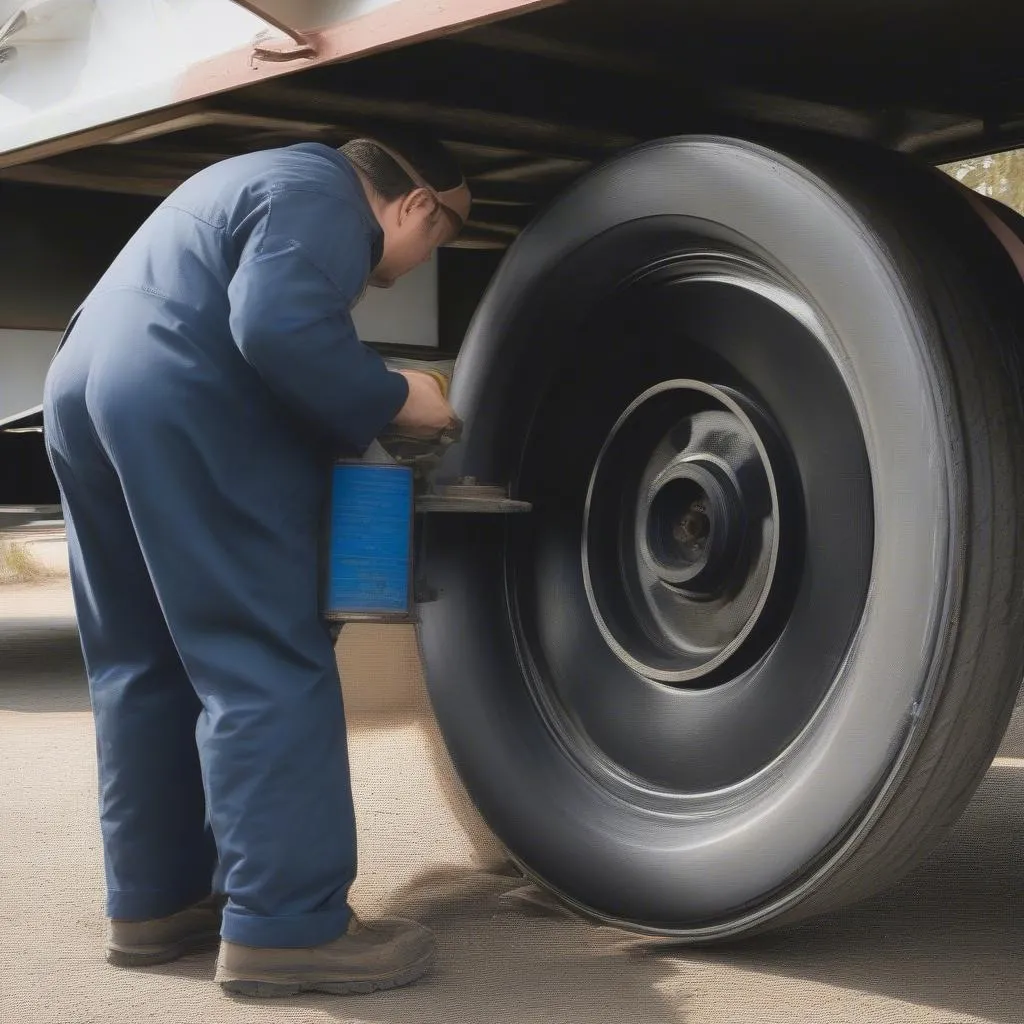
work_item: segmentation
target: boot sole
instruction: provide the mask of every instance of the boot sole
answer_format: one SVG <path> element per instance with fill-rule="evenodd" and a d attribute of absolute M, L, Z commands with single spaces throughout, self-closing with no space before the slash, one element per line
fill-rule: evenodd
<path fill-rule="evenodd" d="M 109 964 L 120 967 L 139 967 L 154 966 L 170 962 L 190 954 L 210 950 L 216 947 L 220 940 L 219 931 L 208 932 L 186 937 L 176 942 L 158 946 L 129 949 L 120 947 L 108 946 L 106 952 L 106 958 Z"/>
<path fill-rule="evenodd" d="M 435 956 L 433 952 L 411 965 L 389 975 L 346 981 L 308 980 L 276 981 L 265 979 L 227 979 L 218 981 L 223 990 L 229 994 L 257 998 L 278 998 L 313 992 L 342 995 L 366 994 L 405 986 L 421 978 L 433 965 Z"/>

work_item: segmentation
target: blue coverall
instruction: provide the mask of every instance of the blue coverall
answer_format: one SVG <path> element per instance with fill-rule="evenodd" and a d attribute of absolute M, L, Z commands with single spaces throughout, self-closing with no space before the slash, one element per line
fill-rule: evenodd
<path fill-rule="evenodd" d="M 74 595 L 94 711 L 109 917 L 136 921 L 170 915 L 215 890 L 228 894 L 222 936 L 250 946 L 295 947 L 325 943 L 345 933 L 350 917 L 346 894 L 356 872 L 356 844 L 342 700 L 332 642 L 318 608 L 318 535 L 330 461 L 340 453 L 359 453 L 391 421 L 407 399 L 408 384 L 357 338 L 350 313 L 382 251 L 383 236 L 354 170 L 340 153 L 321 144 L 305 144 L 228 159 L 198 173 L 170 195 L 138 230 L 84 302 L 46 376 L 44 431 L 66 516 Z"/>

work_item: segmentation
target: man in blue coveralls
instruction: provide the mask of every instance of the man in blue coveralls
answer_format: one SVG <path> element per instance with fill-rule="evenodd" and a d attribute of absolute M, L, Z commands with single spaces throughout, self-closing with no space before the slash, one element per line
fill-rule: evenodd
<path fill-rule="evenodd" d="M 393 145 L 358 139 L 339 150 L 309 143 L 227 159 L 200 172 L 174 191 L 137 231 L 81 306 L 48 373 L 43 404 L 47 447 L 63 495 L 75 597 L 96 725 L 100 805 L 110 923 L 108 960 L 127 966 L 161 963 L 222 937 L 217 979 L 227 991 L 251 995 L 367 991 L 409 983 L 428 969 L 434 951 L 430 932 L 408 921 L 359 922 L 346 901 L 356 870 L 356 841 L 343 710 L 332 640 L 318 608 L 318 526 L 332 457 L 362 451 L 390 423 L 428 436 L 451 425 L 453 412 L 430 374 L 393 372 L 357 338 L 349 311 L 368 284 L 386 287 L 458 233 L 471 201 L 460 171 L 444 148 L 428 141 Z"/>

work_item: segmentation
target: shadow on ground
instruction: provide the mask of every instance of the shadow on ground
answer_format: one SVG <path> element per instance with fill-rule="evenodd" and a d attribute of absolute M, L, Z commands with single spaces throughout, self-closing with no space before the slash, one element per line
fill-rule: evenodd
<path fill-rule="evenodd" d="M 297 1005 L 339 1021 L 384 1022 L 414 1020 L 419 1024 L 494 1021 L 576 1024 L 613 1020 L 617 1024 L 676 1024 L 705 1017 L 710 977 L 723 1020 L 754 1020 L 748 1013 L 740 1013 L 741 988 L 762 1006 L 776 1001 L 770 1020 L 825 1019 L 826 1006 L 812 1018 L 804 1004 L 786 1009 L 787 999 L 819 991 L 848 1013 L 861 992 L 875 1006 L 878 996 L 927 1008 L 927 1019 L 943 1024 L 969 1017 L 1004 1024 L 1021 1024 L 1021 979 L 1024 968 L 1020 853 L 1024 839 L 1024 768 L 996 765 L 950 839 L 920 868 L 891 891 L 854 907 L 748 941 L 710 949 L 693 949 L 663 940 L 646 939 L 580 921 L 510 870 L 506 874 L 434 871 L 421 874 L 387 901 L 386 911 L 416 918 L 435 930 L 439 944 L 438 970 L 421 984 L 379 1000 L 372 997 L 337 1000 L 324 996 L 306 996 Z M 195 968 L 171 967 L 165 973 L 194 976 Z M 213 973 L 212 957 L 202 973 Z M 737 984 L 734 1004 L 729 979 Z"/>
<path fill-rule="evenodd" d="M 919 868 L 888 892 L 840 912 L 816 918 L 804 924 L 739 943 L 711 949 L 684 951 L 667 943 L 649 942 L 645 950 L 650 959 L 682 955 L 709 965 L 721 965 L 885 995 L 956 1014 L 972 1014 L 989 1021 L 1019 1024 L 1024 1018 L 1024 807 L 1024 767 L 996 764 L 949 839 Z"/>
<path fill-rule="evenodd" d="M 22 712 L 73 712 L 90 710 L 88 690 L 78 634 L 73 622 L 41 627 L 36 619 L 0 619 L 0 710 Z"/>
<path fill-rule="evenodd" d="M 441 858 L 444 836 L 426 828 L 413 835 L 409 823 L 435 815 L 439 795 L 395 778 L 395 770 L 425 771 L 411 758 L 412 734 L 394 724 L 430 714 L 417 669 L 412 634 L 402 640 L 400 658 L 374 634 L 342 653 L 352 676 L 375 689 L 352 700 L 353 723 L 363 734 L 364 755 L 378 757 L 363 780 L 375 793 L 367 825 L 384 837 L 370 863 L 386 895 L 401 877 L 413 880 L 368 909 L 412 916 L 434 929 L 440 946 L 437 970 L 420 984 L 382 998 L 310 996 L 276 1005 L 224 1000 L 209 988 L 215 968 L 212 954 L 149 971 L 110 974 L 98 961 L 100 920 L 92 889 L 100 861 L 90 796 L 80 779 L 91 776 L 92 741 L 88 725 L 64 718 L 55 739 L 53 722 L 11 717 L 5 742 L 21 743 L 23 778 L 7 792 L 12 811 L 10 856 L 19 851 L 25 863 L 0 908 L 12 922 L 26 921 L 50 883 L 46 870 L 66 872 L 63 904 L 32 920 L 32 930 L 80 944 L 58 964 L 47 959 L 52 945 L 33 947 L 31 962 L 40 973 L 74 964 L 77 994 L 65 988 L 38 997 L 37 1015 L 25 1010 L 19 1020 L 122 1020 L 301 1021 L 416 1022 L 420 1024 L 591 1024 L 681 1024 L 692 1021 L 895 1020 L 892 1011 L 939 1024 L 970 1018 L 1006 1024 L 1024 1022 L 1021 978 L 1024 973 L 1024 760 L 1024 713 L 1015 716 L 996 762 L 950 838 L 908 878 L 882 896 L 792 928 L 728 946 L 697 950 L 584 923 L 513 872 L 426 869 Z M 0 616 L 0 712 L 88 712 L 88 697 L 77 633 L 65 616 L 27 617 L 19 603 L 15 616 Z M 86 991 L 99 1003 L 88 1010 L 78 1002 Z M 69 908 L 78 928 L 66 933 Z M 402 875 L 409 858 L 418 863 Z M 168 1017 L 168 1004 L 182 1009 Z"/>
<path fill-rule="evenodd" d="M 610 929 L 595 928 L 541 899 L 519 898 L 525 882 L 517 875 L 441 871 L 423 873 L 389 900 L 388 912 L 415 918 L 432 929 L 438 941 L 438 962 L 432 973 L 414 986 L 388 993 L 344 998 L 312 994 L 286 1001 L 291 1012 L 309 1011 L 310 1019 L 381 1024 L 414 1021 L 418 1024 L 493 1024 L 592 1024 L 602 1020 L 618 1024 L 685 1024 L 690 1018 L 686 1008 L 688 993 L 679 991 L 676 965 L 655 957 L 635 958 L 628 953 L 636 939 Z M 186 978 L 212 974 L 216 964 L 212 955 L 198 964 L 186 961 L 153 969 L 151 973 Z M 235 997 L 234 1007 L 256 1020 L 265 1004 Z"/>

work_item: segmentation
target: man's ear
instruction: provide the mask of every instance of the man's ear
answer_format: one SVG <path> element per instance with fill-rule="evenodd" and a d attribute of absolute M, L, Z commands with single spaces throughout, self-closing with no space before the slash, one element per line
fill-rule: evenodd
<path fill-rule="evenodd" d="M 400 208 L 400 220 L 405 220 L 408 216 L 435 205 L 434 197 L 426 188 L 417 188 L 405 195 Z"/>

